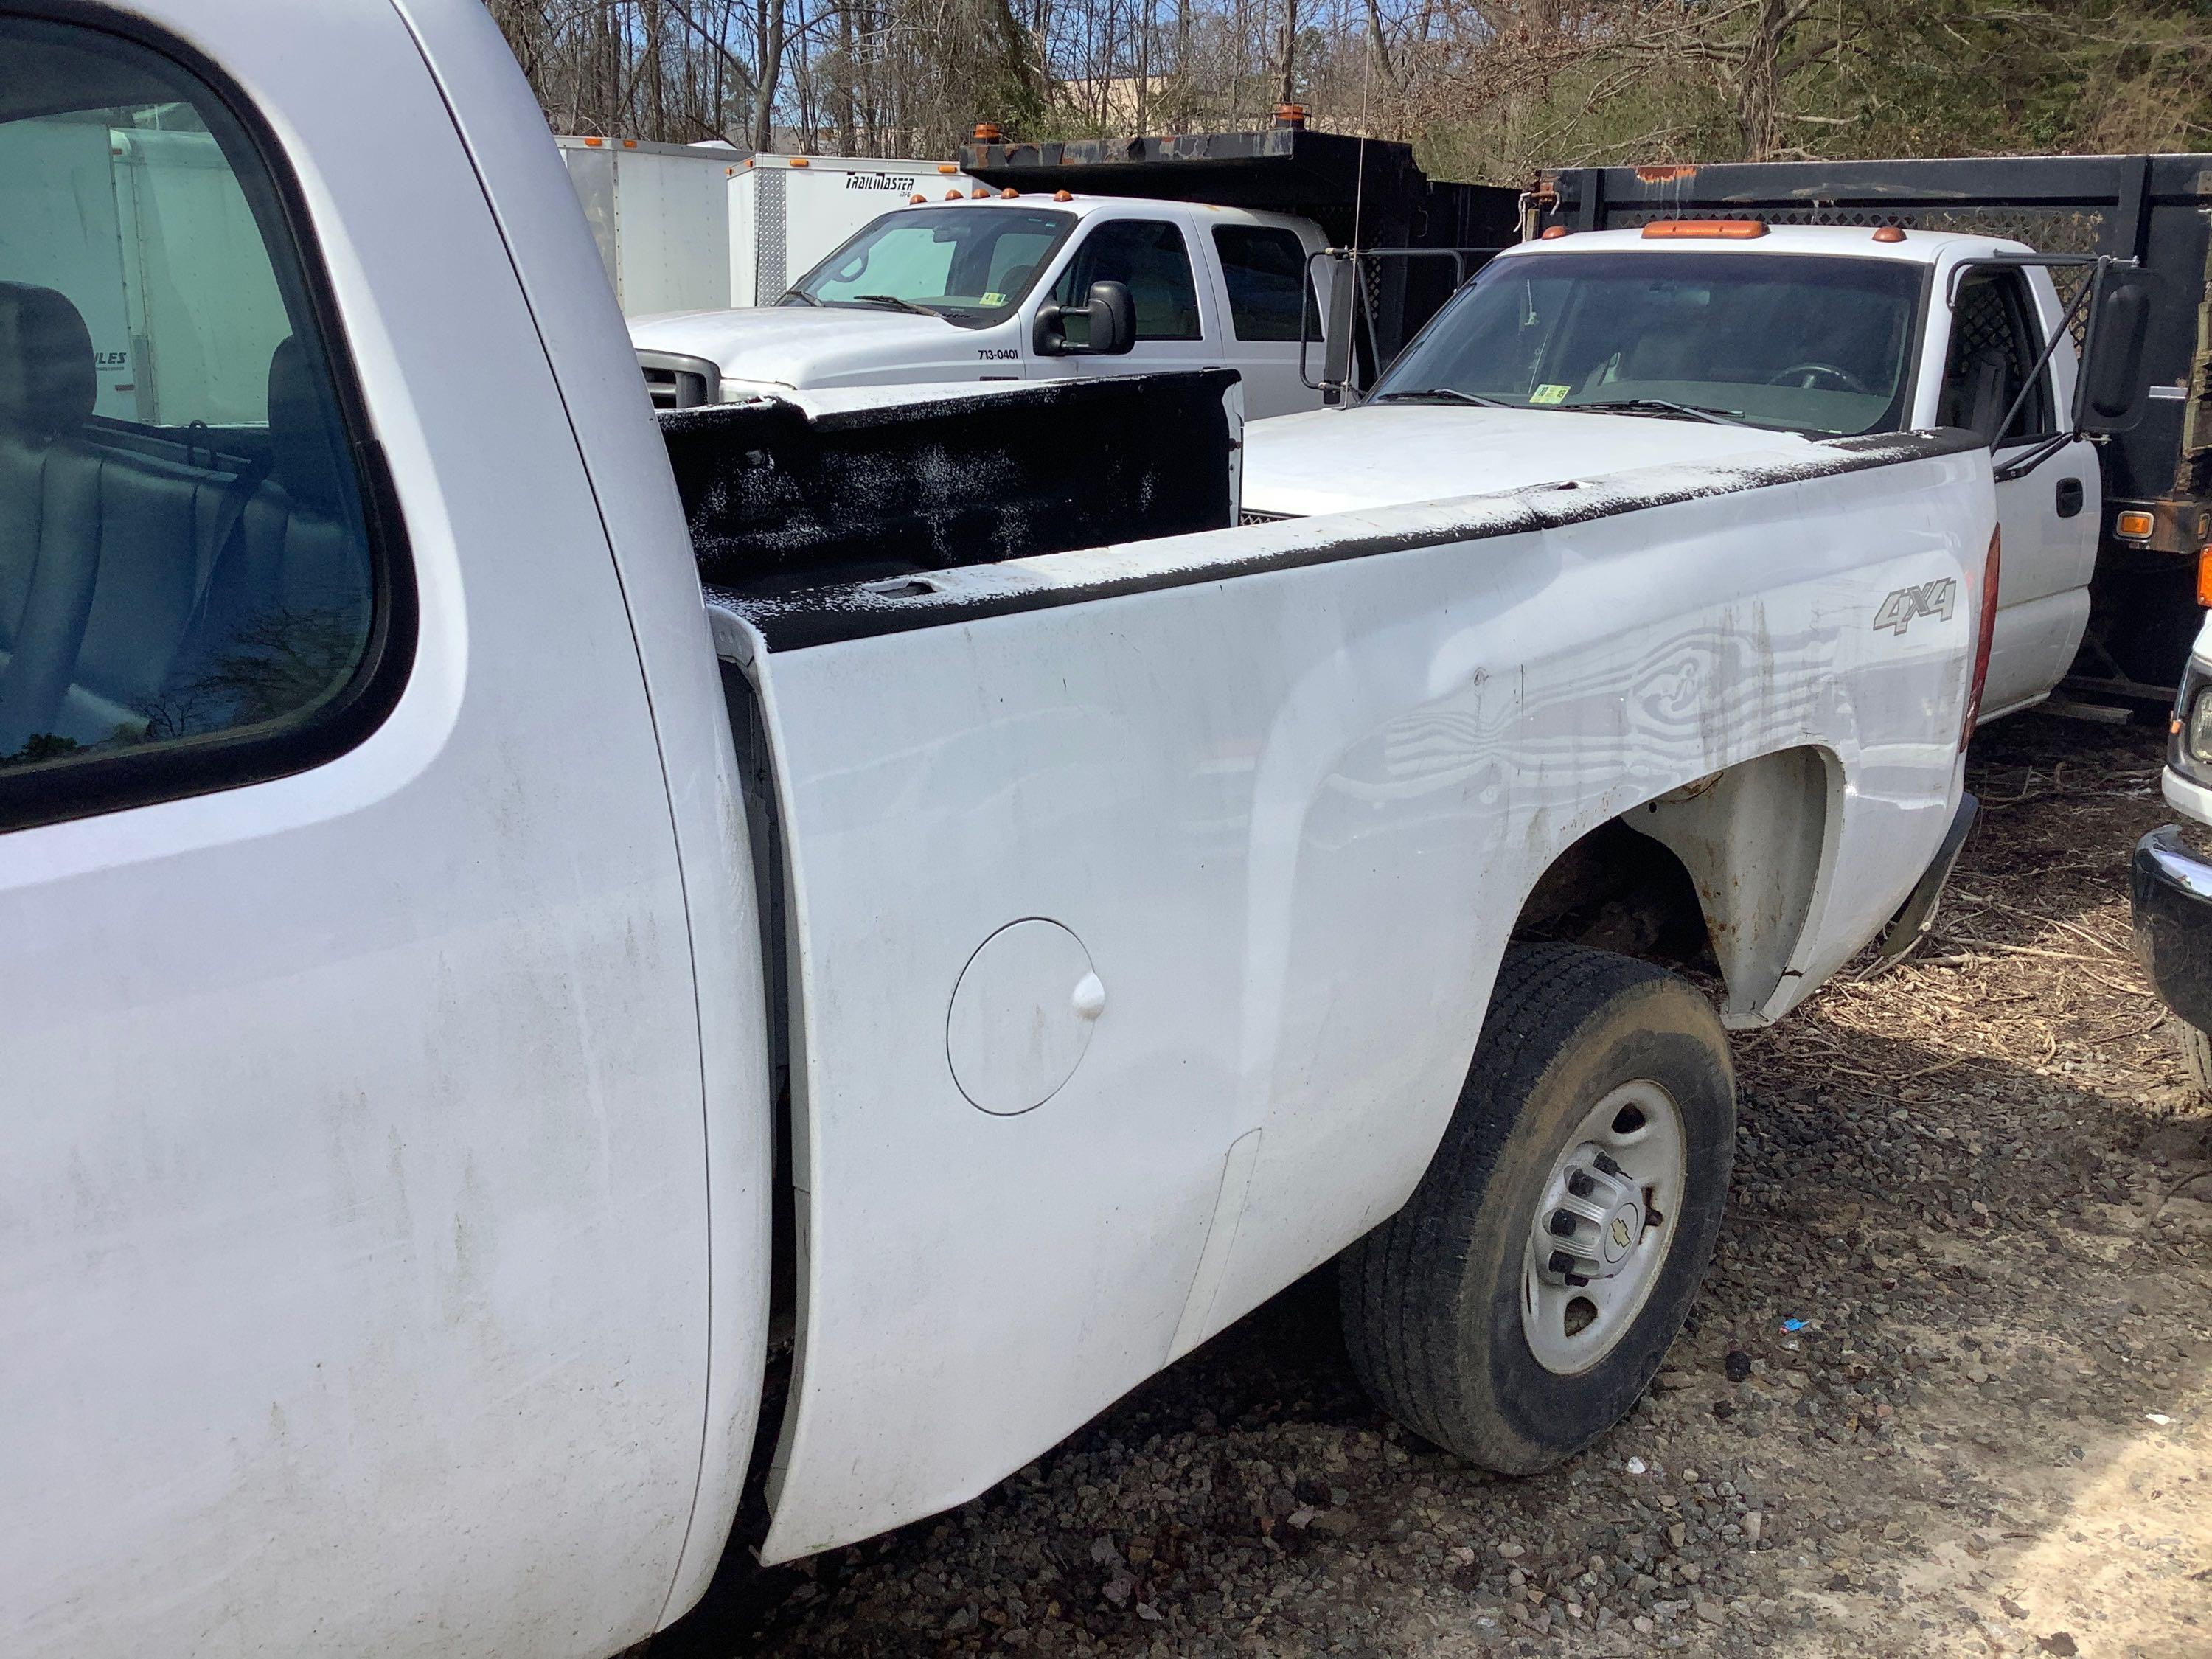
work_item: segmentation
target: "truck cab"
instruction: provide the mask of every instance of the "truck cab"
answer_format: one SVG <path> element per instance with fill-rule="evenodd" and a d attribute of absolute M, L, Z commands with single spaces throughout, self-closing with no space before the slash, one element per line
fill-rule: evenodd
<path fill-rule="evenodd" d="M 1248 435 L 1244 503 L 1248 515 L 1285 518 L 1473 491 L 1578 483 L 1630 466 L 1742 456 L 1782 463 L 1836 439 L 1949 427 L 1973 429 L 1991 447 L 2002 537 L 2002 584 L 1984 716 L 1990 719 L 2043 700 L 2069 669 L 2087 621 L 2102 493 L 2095 446 L 2069 430 L 2075 392 L 2076 355 L 2063 332 L 2064 309 L 2051 275 L 2024 244 L 1983 236 L 1865 228 L 1769 226 L 1756 221 L 1679 221 L 1545 238 L 1510 249 L 1487 265 L 1399 356 L 1361 403 L 1256 425 Z"/>
<path fill-rule="evenodd" d="M 924 194 L 872 221 L 790 287 L 757 307 L 634 319 L 630 334 L 656 402 L 665 408 L 789 392 L 935 382 L 1036 380 L 1182 369 L 1230 368 L 1242 377 L 1248 415 L 1257 417 L 1319 406 L 1301 371 L 1301 337 L 1318 338 L 1317 312 L 1306 271 L 1324 239 L 1313 223 L 1291 216 L 1196 204 L 1047 192 L 957 189 Z M 1128 313 L 1121 326 L 1093 331 L 1088 311 L 1100 283 L 1126 289 Z"/>

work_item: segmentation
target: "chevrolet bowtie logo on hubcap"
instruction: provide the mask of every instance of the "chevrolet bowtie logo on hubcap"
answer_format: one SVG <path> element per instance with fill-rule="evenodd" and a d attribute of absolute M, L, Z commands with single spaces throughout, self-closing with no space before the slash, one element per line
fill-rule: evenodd
<path fill-rule="evenodd" d="M 1639 1200 L 1631 1175 L 1604 1152 L 1586 1147 L 1587 1161 L 1578 1157 L 1562 1170 L 1536 1218 L 1531 1243 L 1537 1271 L 1545 1282 L 1554 1286 L 1578 1288 L 1624 1272 L 1635 1256 L 1638 1242 L 1654 1218 Z"/>

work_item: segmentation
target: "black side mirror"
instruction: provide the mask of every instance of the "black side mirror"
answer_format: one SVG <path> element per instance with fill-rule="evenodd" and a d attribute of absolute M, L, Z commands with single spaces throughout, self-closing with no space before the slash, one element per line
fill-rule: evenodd
<path fill-rule="evenodd" d="M 1337 404 L 1354 400 L 1354 310 L 1359 279 L 1358 262 L 1355 257 L 1333 256 L 1327 315 L 1322 384 L 1324 403 Z"/>
<path fill-rule="evenodd" d="M 2077 380 L 2074 422 L 2076 431 L 2094 435 L 2131 429 L 2141 420 L 2148 392 L 2143 362 L 2154 295 L 2150 272 L 2134 266 L 2106 265 L 2100 269 L 2088 309 L 2088 320 Z"/>
<path fill-rule="evenodd" d="M 1108 356 L 1126 355 L 1133 349 L 1136 335 L 1133 301 L 1127 285 L 1118 282 L 1101 280 L 1091 284 L 1087 305 L 1077 308 L 1046 302 L 1037 311 L 1033 335 L 1033 350 L 1040 356 L 1087 355 Z M 1081 323 L 1080 338 L 1069 339 L 1067 325 L 1071 322 Z"/>

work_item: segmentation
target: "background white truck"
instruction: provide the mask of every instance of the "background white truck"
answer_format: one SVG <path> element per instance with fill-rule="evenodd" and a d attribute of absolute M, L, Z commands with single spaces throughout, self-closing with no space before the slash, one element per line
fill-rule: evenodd
<path fill-rule="evenodd" d="M 1319 228 L 1298 217 L 1203 205 L 1073 196 L 1066 191 L 1019 195 L 956 187 L 925 192 L 872 222 L 810 270 L 802 267 L 780 302 L 753 307 L 633 319 L 630 334 L 659 407 L 737 400 L 778 392 L 940 382 L 1002 382 L 1203 368 L 1233 368 L 1243 380 L 1247 413 L 1255 418 L 1320 404 L 1301 369 L 1301 337 L 1319 329 L 1307 260 L 1324 246 Z"/>
<path fill-rule="evenodd" d="M 909 409 L 861 391 L 651 414 L 590 239 L 522 78 L 475 0 L 153 0 L 32 9 L 0 3 L 0 128 L 204 129 L 229 182 L 203 228 L 249 223 L 265 270 L 264 395 L 225 429 L 99 413 L 94 266 L 0 274 L 0 1627 L 10 1656 L 611 1654 L 680 1615 L 734 1542 L 780 1560 L 891 1528 L 979 1492 L 1298 1275 L 1342 1255 L 1347 1340 L 1376 1396 L 1425 1435 L 1505 1471 L 1556 1462 L 1615 1421 L 1656 1369 L 1693 1296 L 1725 1201 L 1735 1100 L 1723 1027 L 1778 1018 L 1871 937 L 1911 933 L 1966 816 L 1960 759 L 1986 660 L 1994 504 L 1986 451 L 1964 433 L 1892 433 L 1279 525 L 1235 526 L 1237 383 L 1226 371 L 981 389 Z M 228 340 L 236 297 L 179 258 L 159 353 Z M 18 182 L 57 236 L 106 223 L 61 163 Z M 757 1428 L 775 1436 L 763 1535 L 732 1532 Z M 758 1423 L 773 1330 L 790 1322 L 779 1419 Z"/>
<path fill-rule="evenodd" d="M 2102 517 L 2096 436 L 2130 426 L 2142 410 L 2141 356 L 2148 300 L 2139 270 L 2051 256 L 1992 238 L 1880 228 L 1770 226 L 1754 220 L 1658 219 L 1639 228 L 1553 234 L 1505 251 L 1437 314 L 1355 407 L 1350 362 L 1340 350 L 1326 378 L 1344 389 L 1344 405 L 1254 426 L 1248 434 L 1243 506 L 1249 517 L 1285 518 L 1425 500 L 1438 491 L 1566 487 L 1626 467 L 1755 455 L 1784 465 L 1832 439 L 1944 427 L 1971 428 L 1992 447 L 2004 558 L 1985 719 L 2041 702 L 2064 678 L 2083 638 Z M 2080 386 L 2075 352 L 2050 266 L 2088 264 L 2097 275 L 2079 289 L 2085 311 L 2124 307 L 2134 320 L 2091 337 L 2102 376 Z"/>

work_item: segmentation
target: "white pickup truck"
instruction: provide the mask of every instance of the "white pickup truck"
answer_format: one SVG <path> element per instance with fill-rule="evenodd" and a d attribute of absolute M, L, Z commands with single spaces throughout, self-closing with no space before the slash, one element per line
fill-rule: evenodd
<path fill-rule="evenodd" d="M 1971 428 L 1993 448 L 2004 574 L 1984 719 L 2044 700 L 2069 669 L 2087 621 L 2103 502 L 2094 434 L 2120 429 L 2140 414 L 2144 294 L 2138 271 L 2101 267 L 2087 284 L 2083 312 L 2107 323 L 2093 343 L 2104 367 L 2100 408 L 2078 398 L 2077 359 L 2050 269 L 2096 262 L 2040 256 L 2018 242 L 1950 234 L 1675 218 L 1632 229 L 1550 234 L 1506 251 L 1486 265 L 1400 355 L 1363 402 L 1254 424 L 1248 434 L 1243 500 L 1248 519 L 1279 519 L 1421 501 L 1443 492 L 1520 489 L 1600 478 L 1621 469 L 1714 462 L 1790 464 L 1838 438 L 1946 427 Z"/>
<path fill-rule="evenodd" d="M 1693 1297 L 1726 1199 L 1735 1106 L 1724 1027 L 1776 1019 L 1884 928 L 1910 936 L 1967 815 L 1960 758 L 1986 659 L 1994 506 L 1988 452 L 1963 432 L 1894 432 L 1614 471 L 1601 481 L 1237 526 L 1237 384 L 1226 372 L 977 390 L 916 409 L 849 392 L 653 414 L 587 230 L 520 74 L 477 0 L 3 0 L 0 32 L 0 1645 L 13 1659 L 316 1653 L 597 1659 L 676 1620 L 733 1547 L 778 1561 L 860 1539 L 976 1494 L 1301 1274 L 1340 1256 L 1346 1339 L 1376 1397 L 1425 1436 L 1504 1472 L 1549 1466 L 1604 1432 L 1652 1376 Z M 131 187 L 171 221 L 153 270 L 79 257 L 112 194 L 80 130 L 163 133 Z M 93 318 L 132 316 L 159 416 L 101 414 Z M 219 407 L 205 368 L 265 363 L 263 397 Z M 732 1529 L 759 1431 L 767 1527 Z M 199 257 L 217 224 L 258 256 Z"/>
<path fill-rule="evenodd" d="M 764 295 L 758 307 L 678 313 L 633 319 L 629 330 L 647 379 L 660 407 L 735 401 L 781 392 L 937 382 L 1002 382 L 1216 368 L 1240 374 L 1248 415 L 1256 418 L 1320 407 L 1320 391 L 1306 384 L 1300 337 L 1319 340 L 1318 309 L 1309 296 L 1308 258 L 1324 246 L 1320 228 L 1300 217 L 1208 205 L 975 187 L 923 194 L 876 219 L 793 284 L 779 302 Z"/>

